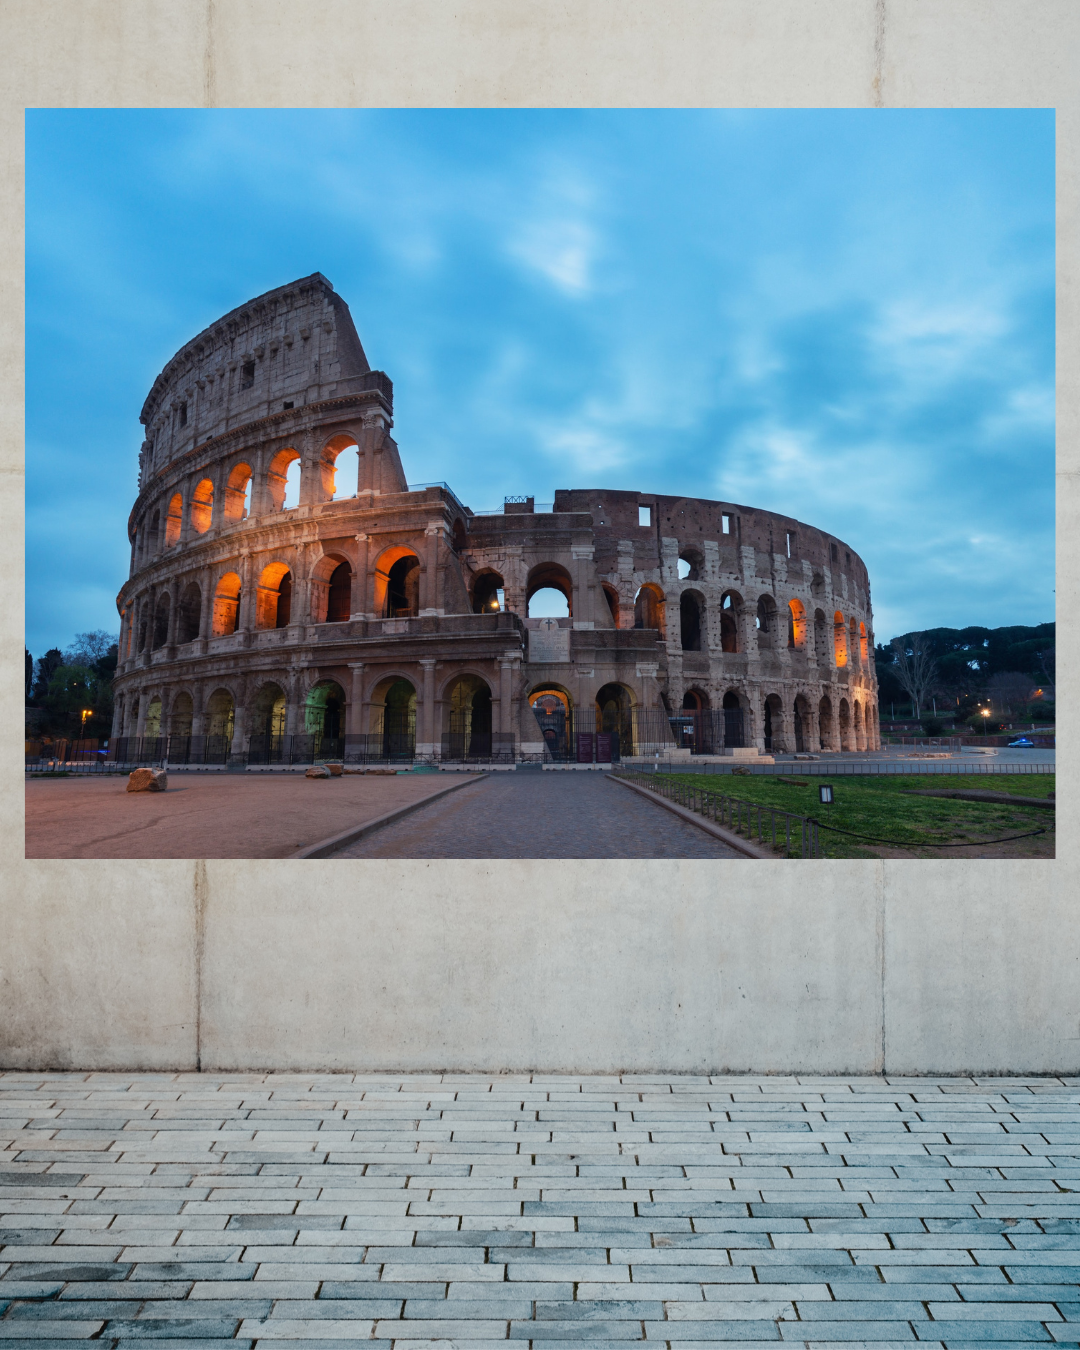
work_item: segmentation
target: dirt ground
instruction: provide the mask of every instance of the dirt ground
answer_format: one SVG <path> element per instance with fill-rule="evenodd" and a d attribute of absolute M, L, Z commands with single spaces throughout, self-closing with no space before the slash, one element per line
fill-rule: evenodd
<path fill-rule="evenodd" d="M 328 779 L 308 779 L 299 773 L 171 773 L 166 793 L 126 793 L 127 777 L 31 779 L 26 782 L 26 858 L 284 858 L 303 848 L 402 805 L 421 800 L 461 779 L 455 774 L 350 775 Z"/>

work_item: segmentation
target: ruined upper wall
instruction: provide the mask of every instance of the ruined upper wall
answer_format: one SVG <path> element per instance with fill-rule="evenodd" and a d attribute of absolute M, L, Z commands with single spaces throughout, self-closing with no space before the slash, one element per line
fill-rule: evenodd
<path fill-rule="evenodd" d="M 155 471 L 198 444 L 230 429 L 286 409 L 357 391 L 371 370 L 346 303 L 322 274 L 316 273 L 261 295 L 228 313 L 186 344 L 163 369 L 146 400 L 140 419 L 147 429 L 140 462 L 142 475 Z"/>
<path fill-rule="evenodd" d="M 609 558 L 616 558 L 618 541 L 633 541 L 636 567 L 644 569 L 661 565 L 664 539 L 676 539 L 684 552 L 709 540 L 719 543 L 721 564 L 726 570 L 737 571 L 736 551 L 751 547 L 762 560 L 780 556 L 849 578 L 861 589 L 869 590 L 868 572 L 860 557 L 844 542 L 795 518 L 734 503 L 647 493 L 596 489 L 556 490 L 554 504 L 556 512 L 590 512 L 599 571 Z M 638 525 L 638 512 L 641 506 L 651 507 L 650 526 Z M 790 555 L 788 551 L 788 534 L 792 535 Z M 728 532 L 723 531 L 727 516 Z"/>

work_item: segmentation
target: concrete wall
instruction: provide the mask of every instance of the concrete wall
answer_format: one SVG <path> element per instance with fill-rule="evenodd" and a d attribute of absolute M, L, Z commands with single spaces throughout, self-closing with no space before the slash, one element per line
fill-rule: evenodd
<path fill-rule="evenodd" d="M 23 863 L 25 884 L 8 900 L 0 950 L 0 1064 L 22 1068 L 233 1069 L 483 1069 L 947 1073 L 967 1071 L 1076 1072 L 1080 1069 L 1080 920 L 1067 864 L 1062 862 L 636 863 L 383 862 Z"/>

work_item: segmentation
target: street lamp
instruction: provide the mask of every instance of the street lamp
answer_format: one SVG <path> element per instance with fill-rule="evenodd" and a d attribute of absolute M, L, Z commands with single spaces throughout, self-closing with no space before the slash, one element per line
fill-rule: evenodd
<path fill-rule="evenodd" d="M 990 715 L 989 709 L 981 709 L 981 714 L 984 719 L 983 726 L 984 730 L 983 731 L 984 736 L 986 735 L 988 723 L 985 719 L 988 719 Z"/>

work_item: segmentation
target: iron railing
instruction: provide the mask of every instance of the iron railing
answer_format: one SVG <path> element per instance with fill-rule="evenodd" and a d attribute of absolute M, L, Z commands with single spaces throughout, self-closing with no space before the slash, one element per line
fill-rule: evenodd
<path fill-rule="evenodd" d="M 783 857 L 822 858 L 818 824 L 813 819 L 697 786 L 630 770 L 619 770 L 617 776 L 645 787 L 743 837 L 770 847 Z"/>

